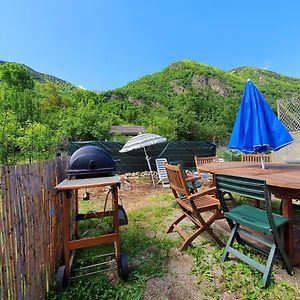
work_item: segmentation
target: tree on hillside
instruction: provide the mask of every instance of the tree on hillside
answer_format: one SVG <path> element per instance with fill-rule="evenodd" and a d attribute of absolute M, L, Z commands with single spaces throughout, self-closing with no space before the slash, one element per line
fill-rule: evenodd
<path fill-rule="evenodd" d="M 18 139 L 22 133 L 21 127 L 17 120 L 17 119 L 13 113 L 8 111 L 4 112 L 0 112 L 0 146 L 1 144 L 0 151 L 0 165 L 12 164 L 18 161 L 19 157 L 19 150 Z"/>
<path fill-rule="evenodd" d="M 19 91 L 23 91 L 26 89 L 33 89 L 34 87 L 34 82 L 30 75 L 29 71 L 23 66 L 19 64 L 11 63 L 6 63 L 1 65 L 0 66 L 0 82 L 1 82 L 11 88 L 13 88 Z"/>
<path fill-rule="evenodd" d="M 51 82 L 48 83 L 43 86 L 42 92 L 43 96 L 43 97 L 41 101 L 41 108 L 45 110 L 49 110 L 61 107 L 63 106 L 62 99 L 61 95 L 59 93 L 55 84 Z"/>

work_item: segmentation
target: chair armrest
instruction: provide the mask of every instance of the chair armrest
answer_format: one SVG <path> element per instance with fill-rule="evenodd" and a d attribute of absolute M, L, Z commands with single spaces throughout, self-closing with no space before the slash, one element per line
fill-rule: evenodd
<path fill-rule="evenodd" d="M 197 176 L 195 176 L 187 178 L 186 179 L 187 182 L 200 181 L 201 181 L 201 176 L 199 175 Z"/>
<path fill-rule="evenodd" d="M 212 195 L 216 197 L 217 193 L 217 191 L 215 187 L 211 187 L 213 188 L 210 188 L 202 192 L 198 192 L 194 194 L 189 195 L 188 198 L 190 200 L 194 200 L 192 199 L 196 198 L 207 195 Z"/>
<path fill-rule="evenodd" d="M 195 176 L 187 178 L 186 177 L 186 181 L 189 182 L 200 181 L 203 185 L 208 186 L 212 186 L 214 184 L 213 181 L 214 180 L 202 180 L 202 179 L 201 175 L 197 175 L 199 176 Z"/>

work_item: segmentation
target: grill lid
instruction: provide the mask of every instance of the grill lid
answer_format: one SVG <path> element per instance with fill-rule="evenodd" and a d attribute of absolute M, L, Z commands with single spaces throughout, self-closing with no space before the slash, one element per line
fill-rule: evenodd
<path fill-rule="evenodd" d="M 67 172 L 70 176 L 74 176 L 77 178 L 102 177 L 111 176 L 115 175 L 116 167 L 115 162 L 111 156 L 101 148 L 94 146 L 84 146 L 77 150 L 73 153 L 70 159 L 70 164 L 69 168 Z"/>

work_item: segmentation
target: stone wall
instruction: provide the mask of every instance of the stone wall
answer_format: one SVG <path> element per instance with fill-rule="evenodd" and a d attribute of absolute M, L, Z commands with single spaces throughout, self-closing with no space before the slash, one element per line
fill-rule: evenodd
<path fill-rule="evenodd" d="M 272 152 L 272 161 L 275 162 L 285 162 L 288 160 L 300 160 L 300 132 L 292 132 L 291 135 L 293 136 L 294 140 L 294 142 L 278 151 L 274 152 Z"/>

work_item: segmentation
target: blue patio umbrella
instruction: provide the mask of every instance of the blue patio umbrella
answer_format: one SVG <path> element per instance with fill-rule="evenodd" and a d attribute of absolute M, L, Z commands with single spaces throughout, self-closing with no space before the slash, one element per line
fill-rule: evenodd
<path fill-rule="evenodd" d="M 248 79 L 235 123 L 233 129 L 228 146 L 228 149 L 237 150 L 245 154 L 258 153 L 264 153 L 272 150 L 276 151 L 292 143 L 293 139 L 286 128 L 274 113 L 262 95 L 252 82 Z M 262 159 L 262 166 L 264 169 L 263 161 Z"/>

